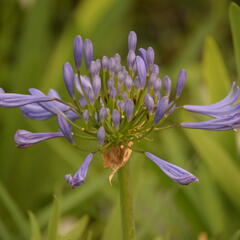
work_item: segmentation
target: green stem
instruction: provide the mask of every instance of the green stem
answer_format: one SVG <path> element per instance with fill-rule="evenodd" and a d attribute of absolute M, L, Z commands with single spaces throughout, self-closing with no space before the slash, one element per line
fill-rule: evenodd
<path fill-rule="evenodd" d="M 133 202 L 131 185 L 130 176 L 130 170 L 129 161 L 125 166 L 120 169 L 118 173 L 119 174 L 120 192 L 121 210 L 122 220 L 123 240 L 135 240 L 135 226 L 133 210 Z"/>

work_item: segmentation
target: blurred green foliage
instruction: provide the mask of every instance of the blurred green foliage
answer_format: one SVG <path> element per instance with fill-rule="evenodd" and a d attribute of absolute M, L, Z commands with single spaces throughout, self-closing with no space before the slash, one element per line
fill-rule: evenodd
<path fill-rule="evenodd" d="M 134 0 L 71 0 L 2 0 L 0 11 L 0 86 L 9 92 L 27 92 L 28 88 L 35 87 L 45 90 L 56 88 L 62 95 L 66 95 L 61 74 L 63 62 L 72 61 L 72 40 L 76 34 L 93 39 L 94 45 L 95 57 L 106 55 L 110 56 L 117 52 L 126 55 L 128 30 L 135 30 L 139 38 L 139 45 L 145 47 L 150 45 L 154 47 L 162 74 L 167 74 L 174 79 L 178 69 L 185 68 L 188 72 L 188 85 L 181 103 L 203 104 L 218 100 L 226 94 L 232 81 L 237 81 L 240 76 L 240 9 L 237 5 L 226 0 Z M 118 192 L 118 184 L 115 178 L 111 187 L 108 183 L 107 176 L 110 172 L 102 168 L 101 158 L 93 160 L 86 183 L 78 189 L 73 190 L 66 186 L 63 175 L 77 169 L 85 155 L 75 150 L 63 140 L 50 141 L 25 150 L 15 149 L 13 135 L 17 129 L 26 129 L 36 131 L 55 129 L 54 122 L 41 123 L 24 119 L 18 110 L 0 110 L 0 227 L 0 239 L 6 240 L 11 239 L 15 240 L 28 239 L 36 240 L 45 239 L 53 240 L 58 239 L 84 239 L 121 240 Z M 156 166 L 137 154 L 132 155 L 131 162 L 134 179 L 135 212 L 137 225 L 137 239 L 145 240 L 152 239 L 209 240 L 240 239 L 240 160 L 239 156 L 240 138 L 238 132 L 212 133 L 196 130 L 165 130 L 152 136 L 149 142 L 141 144 L 142 148 L 152 152 L 165 159 L 191 170 L 199 177 L 200 183 L 191 185 L 187 187 L 179 186 L 163 175 Z M 191 114 L 180 114 L 172 121 L 191 120 Z M 54 193 L 56 196 L 52 207 Z"/>

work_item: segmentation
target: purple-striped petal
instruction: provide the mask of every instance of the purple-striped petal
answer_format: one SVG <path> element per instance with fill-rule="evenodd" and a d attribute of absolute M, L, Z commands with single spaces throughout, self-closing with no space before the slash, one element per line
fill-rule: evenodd
<path fill-rule="evenodd" d="M 165 113 L 168 108 L 168 104 L 169 98 L 166 96 L 165 96 L 161 98 L 158 103 L 154 119 L 154 123 L 156 124 L 161 120 Z"/>
<path fill-rule="evenodd" d="M 152 154 L 148 152 L 145 152 L 145 155 L 152 161 L 159 166 L 162 171 L 169 177 L 174 181 L 182 185 L 187 185 L 193 182 L 197 182 L 199 181 L 198 178 L 193 175 L 189 172 L 175 165 L 165 161 Z"/>

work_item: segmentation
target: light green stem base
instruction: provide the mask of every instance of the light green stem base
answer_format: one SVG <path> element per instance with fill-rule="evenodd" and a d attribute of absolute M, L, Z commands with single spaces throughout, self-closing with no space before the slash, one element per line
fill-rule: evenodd
<path fill-rule="evenodd" d="M 133 210 L 133 202 L 131 185 L 130 174 L 130 170 L 129 161 L 124 167 L 119 170 L 118 174 L 120 186 L 120 196 L 121 206 L 122 224 L 123 236 L 123 240 L 135 240 L 135 226 Z"/>

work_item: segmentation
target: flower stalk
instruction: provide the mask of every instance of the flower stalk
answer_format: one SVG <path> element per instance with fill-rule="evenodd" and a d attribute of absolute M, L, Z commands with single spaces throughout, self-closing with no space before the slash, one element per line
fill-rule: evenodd
<path fill-rule="evenodd" d="M 120 187 L 120 193 L 121 213 L 122 224 L 123 238 L 125 240 L 134 240 L 136 239 L 135 234 L 135 226 L 134 215 L 133 198 L 131 185 L 130 168 L 130 164 L 128 161 L 125 166 L 118 171 L 118 176 Z"/>

